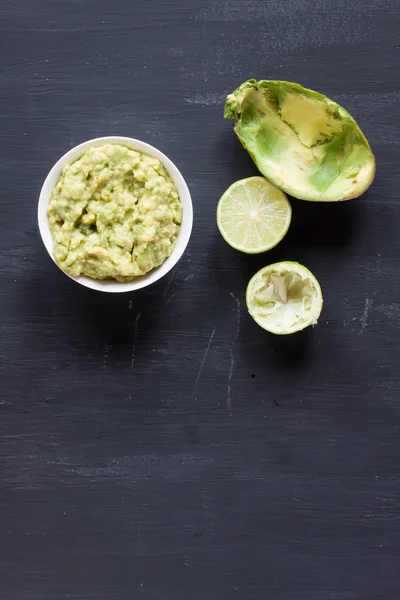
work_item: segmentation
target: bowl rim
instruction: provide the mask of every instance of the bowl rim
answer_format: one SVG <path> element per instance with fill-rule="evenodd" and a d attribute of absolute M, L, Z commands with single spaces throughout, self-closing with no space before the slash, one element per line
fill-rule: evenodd
<path fill-rule="evenodd" d="M 59 158 L 47 175 L 42 186 L 39 196 L 37 215 L 40 235 L 46 249 L 53 261 L 61 271 L 71 279 L 83 286 L 98 291 L 113 293 L 120 293 L 138 290 L 153 284 L 167 274 L 178 262 L 186 249 L 191 235 L 193 224 L 193 207 L 190 193 L 187 184 L 178 168 L 164 153 L 146 142 L 133 138 L 122 136 L 105 136 L 88 140 L 75 146 Z M 47 209 L 51 195 L 64 167 L 78 159 L 91 147 L 106 145 L 105 144 L 123 144 L 131 149 L 146 153 L 160 161 L 168 172 L 177 188 L 183 208 L 182 222 L 174 250 L 164 263 L 143 276 L 133 281 L 124 283 L 113 280 L 96 280 L 85 276 L 73 277 L 61 269 L 57 264 L 53 255 L 53 243 L 47 216 Z"/>

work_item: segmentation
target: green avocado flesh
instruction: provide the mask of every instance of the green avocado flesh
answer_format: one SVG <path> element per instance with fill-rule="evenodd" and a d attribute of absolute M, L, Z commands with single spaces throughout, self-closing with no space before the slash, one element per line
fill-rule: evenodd
<path fill-rule="evenodd" d="M 336 201 L 354 198 L 362 194 L 372 183 L 375 172 L 375 159 L 367 140 L 355 121 L 345 109 L 322 94 L 307 89 L 298 84 L 281 81 L 262 81 L 248 80 L 226 98 L 224 118 L 236 119 L 235 132 L 262 174 L 275 185 L 296 198 L 314 201 Z"/>

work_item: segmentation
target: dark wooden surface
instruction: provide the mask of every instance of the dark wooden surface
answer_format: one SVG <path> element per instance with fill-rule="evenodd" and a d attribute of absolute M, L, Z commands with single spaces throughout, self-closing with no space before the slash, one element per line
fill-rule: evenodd
<path fill-rule="evenodd" d="M 127 0 L 2 0 L 0 5 L 1 157 L 0 313 L 0 598 L 6 600 L 177 600 L 196 599 L 291 600 L 397 600 L 400 596 L 400 400 L 399 201 L 400 127 L 399 46 L 400 8 L 399 0 L 186 0 L 131 1 Z M 195 223 L 189 250 L 169 278 L 140 293 L 115 297 L 85 290 L 64 276 L 50 261 L 37 234 L 36 211 L 39 188 L 55 160 L 73 145 L 107 133 L 137 137 L 157 146 L 174 160 L 186 178 L 194 199 Z M 348 204 L 323 206 L 293 201 L 293 224 L 284 242 L 267 256 L 245 257 L 225 246 L 214 224 L 217 199 L 235 179 L 256 173 L 222 114 L 224 96 L 251 76 L 293 80 L 330 95 L 351 111 L 369 138 L 379 165 L 374 185 L 365 196 Z M 247 315 L 244 298 L 246 283 L 259 267 L 279 259 L 298 260 L 314 271 L 321 283 L 326 301 L 320 323 L 313 331 L 283 339 L 267 335 Z"/>

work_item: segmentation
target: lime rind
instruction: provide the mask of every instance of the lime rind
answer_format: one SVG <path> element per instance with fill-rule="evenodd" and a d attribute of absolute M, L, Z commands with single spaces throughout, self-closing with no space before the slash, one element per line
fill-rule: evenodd
<path fill-rule="evenodd" d="M 270 265 L 257 272 L 249 282 L 246 294 L 246 301 L 249 313 L 259 326 L 272 333 L 280 335 L 291 334 L 302 330 L 311 325 L 316 325 L 322 309 L 323 301 L 321 288 L 315 276 L 305 267 L 299 263 L 286 261 Z"/>

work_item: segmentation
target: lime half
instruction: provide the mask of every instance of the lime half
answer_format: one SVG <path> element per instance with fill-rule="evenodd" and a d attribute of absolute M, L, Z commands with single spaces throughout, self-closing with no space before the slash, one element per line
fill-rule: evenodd
<path fill-rule="evenodd" d="M 217 224 L 221 234 L 229 245 L 236 249 L 249 254 L 264 252 L 276 246 L 284 237 L 289 227 L 291 219 L 291 206 L 285 194 L 262 177 L 251 177 L 236 182 L 230 186 L 222 196 L 218 204 L 217 213 Z"/>
<path fill-rule="evenodd" d="M 295 262 L 280 262 L 265 267 L 253 276 L 248 285 L 246 295 L 246 301 L 249 313 L 259 326 L 272 333 L 281 335 L 294 333 L 317 323 L 323 304 L 321 288 L 315 276 L 305 267 Z"/>

